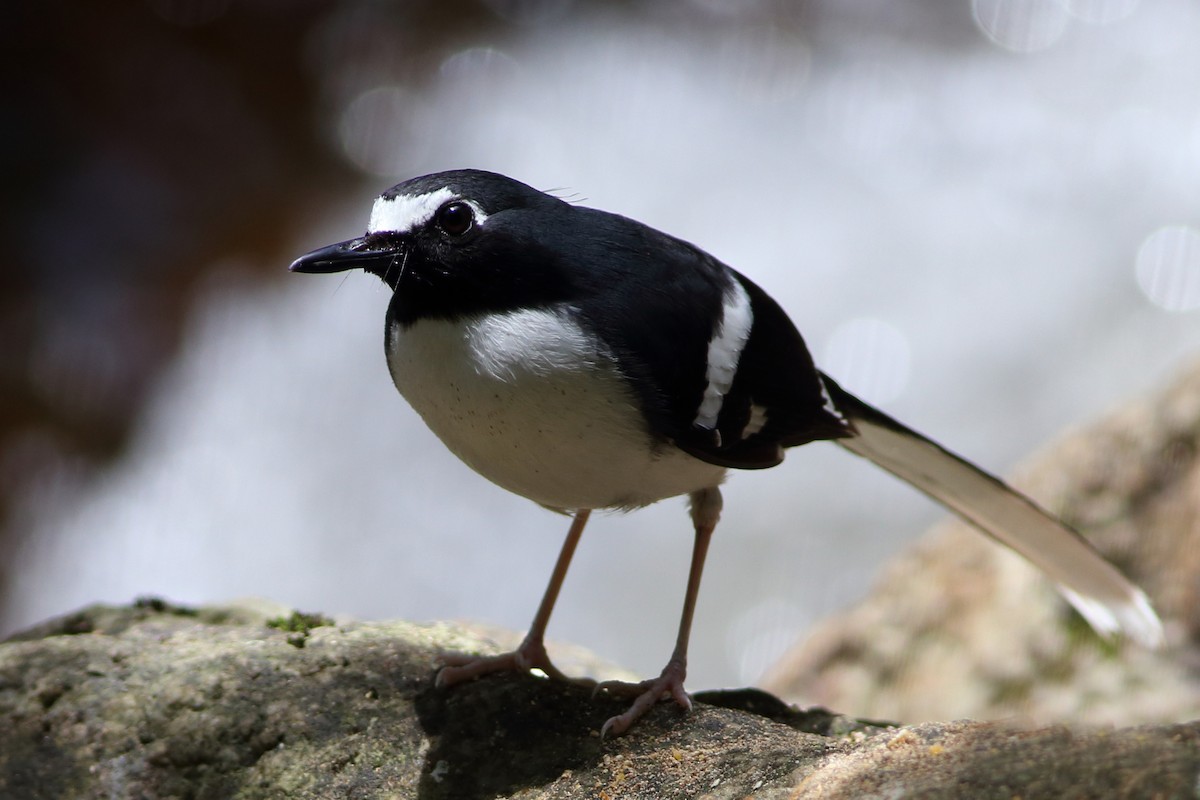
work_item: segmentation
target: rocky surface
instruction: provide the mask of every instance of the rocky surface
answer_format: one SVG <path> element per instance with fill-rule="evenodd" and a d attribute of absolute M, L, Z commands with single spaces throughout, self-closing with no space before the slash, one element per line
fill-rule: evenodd
<path fill-rule="evenodd" d="M 626 737 L 601 741 L 600 724 L 623 707 L 622 700 L 529 675 L 498 675 L 443 691 L 432 684 L 440 651 L 490 651 L 515 644 L 515 634 L 440 624 L 343 622 L 259 605 L 188 609 L 153 600 L 126 607 L 97 606 L 39 625 L 0 645 L 0 798 L 472 798 L 1115 797 L 1192 797 L 1200 767 L 1200 692 L 1196 691 L 1200 514 L 1200 371 L 1197 367 L 1164 392 L 1064 438 L 1019 475 L 1016 482 L 1080 529 L 1148 591 L 1167 622 L 1169 645 L 1157 653 L 1097 638 L 1031 567 L 964 526 L 949 522 L 890 567 L 867 602 L 822 626 L 775 671 L 770 689 L 856 715 L 796 709 L 759 690 L 700 694 L 692 715 L 662 703 Z M 566 671 L 601 677 L 630 677 L 576 649 L 562 648 L 554 654 Z M 1026 722 L 920 722 L 968 716 L 986 720 L 1016 714 Z M 899 719 L 920 724 L 896 726 L 854 718 Z"/>
<path fill-rule="evenodd" d="M 1021 470 L 1013 482 L 1079 529 L 1148 593 L 1167 626 L 1168 647 L 1156 652 L 1098 638 L 1034 568 L 963 523 L 948 521 L 890 565 L 864 603 L 824 622 L 773 669 L 763 687 L 794 701 L 825 704 L 851 714 L 917 721 L 964 717 L 994 719 L 1018 715 L 1024 719 L 1124 724 L 1186 720 L 1200 717 L 1200 683 L 1197 679 L 1200 575 L 1200 365 L 1196 365 L 1155 396 L 1133 402 L 1097 423 L 1068 434 Z"/>
<path fill-rule="evenodd" d="M 626 737 L 601 741 L 597 729 L 621 701 L 527 675 L 496 676 L 444 691 L 432 686 L 437 654 L 446 649 L 493 650 L 495 645 L 454 626 L 404 623 L 334 623 L 317 615 L 269 617 L 254 608 L 181 609 L 154 600 L 126 608 L 94 607 L 48 623 L 0 646 L 0 798 L 573 798 L 996 797 L 1190 797 L 1200 765 L 1200 724 L 1125 729 L 1048 727 L 1021 728 L 995 723 L 955 722 L 890 728 L 817 710 L 797 711 L 756 690 L 698 696 L 695 711 L 685 717 L 671 704 L 662 704 Z"/>

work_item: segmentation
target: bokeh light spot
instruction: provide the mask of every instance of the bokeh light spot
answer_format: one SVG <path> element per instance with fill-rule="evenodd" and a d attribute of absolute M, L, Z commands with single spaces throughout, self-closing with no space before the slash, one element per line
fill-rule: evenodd
<path fill-rule="evenodd" d="M 813 615 L 792 602 L 777 597 L 769 597 L 738 615 L 737 619 L 726 629 L 726 645 L 729 652 L 735 654 L 738 679 L 740 683 L 749 684 L 762 678 L 765 672 L 783 656 L 814 621 Z"/>
<path fill-rule="evenodd" d="M 792 100 L 802 95 L 810 74 L 812 54 L 810 49 L 802 39 L 774 28 L 760 27 L 745 30 L 725 38 L 716 56 L 722 66 L 720 71 L 738 95 L 762 102 L 774 103 Z"/>
<path fill-rule="evenodd" d="M 411 172 L 424 158 L 429 148 L 429 117 L 423 99 L 398 87 L 385 86 L 373 88 L 361 93 L 350 102 L 340 117 L 338 135 L 342 151 L 346 158 L 365 172 L 383 177 L 397 177 Z"/>
<path fill-rule="evenodd" d="M 518 67 L 512 57 L 502 51 L 489 47 L 473 47 L 456 52 L 445 59 L 441 64 L 439 70 L 442 77 L 453 80 L 474 81 L 484 78 L 493 80 L 497 74 L 514 73 Z"/>
<path fill-rule="evenodd" d="M 1046 49 L 1056 43 L 1064 33 L 1069 17 L 1066 7 L 1055 0 L 972 0 L 973 15 L 978 26 L 991 41 L 1004 48 L 1019 53 L 1028 53 Z"/>
<path fill-rule="evenodd" d="M 1186 311 L 1200 308 L 1200 231 L 1187 226 L 1167 226 L 1159 229 L 1146 238 L 1138 250 L 1135 265 L 1136 278 L 1141 289 L 1154 304 L 1168 311 Z"/>
<path fill-rule="evenodd" d="M 899 397 L 908 385 L 910 374 L 911 352 L 907 337 L 891 324 L 875 318 L 856 318 L 843 323 L 835 329 L 829 340 L 821 363 L 827 372 L 845 388 L 873 402 L 886 403 Z"/>
<path fill-rule="evenodd" d="M 1132 15 L 1139 5 L 1139 0 L 1066 0 L 1065 5 L 1069 12 L 1077 18 L 1087 23 L 1104 25 L 1122 20 Z"/>

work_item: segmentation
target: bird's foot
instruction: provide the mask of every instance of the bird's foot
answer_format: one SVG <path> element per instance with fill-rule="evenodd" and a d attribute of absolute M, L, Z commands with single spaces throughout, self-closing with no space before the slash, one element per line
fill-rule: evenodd
<path fill-rule="evenodd" d="M 634 701 L 627 711 L 606 721 L 601 729 L 601 738 L 611 735 L 618 736 L 626 731 L 653 706 L 661 700 L 671 698 L 686 711 L 690 711 L 692 707 L 691 698 L 685 690 L 683 684 L 686 673 L 686 666 L 684 662 L 672 658 L 658 678 L 635 683 L 608 681 L 597 684 L 595 688 L 596 693 L 603 691 L 614 694 L 635 697 Z"/>
<path fill-rule="evenodd" d="M 583 678 L 570 678 L 553 665 L 541 640 L 525 639 L 516 650 L 492 656 L 483 656 L 455 653 L 444 653 L 439 657 L 444 665 L 438 672 L 436 679 L 436 687 L 444 688 L 491 673 L 506 671 L 528 672 L 535 669 L 542 672 L 551 679 L 593 688 L 596 682 Z"/>

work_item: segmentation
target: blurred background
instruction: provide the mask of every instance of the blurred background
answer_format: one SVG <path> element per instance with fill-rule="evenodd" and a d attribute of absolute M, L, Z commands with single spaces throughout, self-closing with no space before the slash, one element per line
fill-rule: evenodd
<path fill-rule="evenodd" d="M 1057 433 L 1161 384 L 1200 349 L 1200 6 L 1192 0 L 463 0 L 458 3 L 290 0 L 43 0 L 0 9 L 0 140 L 3 258 L 0 281 L 0 635 L 87 603 L 154 594 L 193 604 L 256 594 L 309 610 L 368 617 L 472 618 L 521 629 L 533 615 L 567 521 L 492 486 L 452 459 L 391 388 L 381 345 L 387 291 L 369 276 L 289 276 L 285 266 L 303 251 L 362 232 L 375 194 L 412 175 L 462 166 L 495 170 L 690 239 L 762 284 L 790 311 L 821 365 L 846 386 L 968 457 L 1001 473 Z M 920 495 L 833 447 L 813 444 L 773 471 L 731 476 L 693 633 L 691 689 L 748 683 L 819 618 L 860 598 L 883 563 L 942 514 Z M 682 500 L 591 522 L 549 632 L 648 675 L 657 673 L 672 645 L 692 536 Z"/>

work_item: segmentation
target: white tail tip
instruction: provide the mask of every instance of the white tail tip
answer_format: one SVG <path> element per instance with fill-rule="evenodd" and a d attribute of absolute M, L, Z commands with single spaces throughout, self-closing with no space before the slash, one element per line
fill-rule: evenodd
<path fill-rule="evenodd" d="M 1105 602 L 1082 596 L 1060 585 L 1059 590 L 1096 631 L 1112 636 L 1121 632 L 1145 647 L 1155 649 L 1164 644 L 1164 632 L 1161 622 L 1144 593 L 1136 589 L 1131 597 L 1119 603 Z"/>

